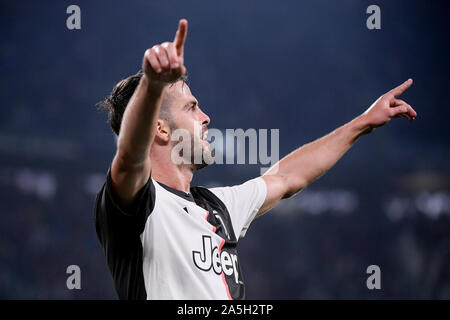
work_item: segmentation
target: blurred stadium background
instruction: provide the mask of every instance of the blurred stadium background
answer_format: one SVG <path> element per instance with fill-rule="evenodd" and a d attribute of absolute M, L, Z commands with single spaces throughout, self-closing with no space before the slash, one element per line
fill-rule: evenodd
<path fill-rule="evenodd" d="M 0 299 L 116 299 L 113 284 L 93 225 L 93 204 L 115 150 L 114 138 L 106 122 L 107 116 L 95 107 L 118 80 L 138 71 L 145 48 L 173 38 L 180 17 L 190 20 L 185 56 L 191 90 L 212 120 L 211 128 L 280 128 L 280 155 L 284 154 L 327 133 L 362 113 L 379 95 L 410 77 L 416 82 L 404 97 L 420 114 L 414 124 L 400 118 L 360 140 L 333 169 L 294 198 L 287 200 L 253 223 L 239 247 L 249 299 L 450 299 L 450 171 L 448 94 L 450 90 L 448 2 L 440 1 L 221 1 L 21 1 L 0 1 L 0 222 Z M 259 174 L 259 165 L 215 165 L 197 173 L 193 184 L 212 186 L 238 184 Z M 381 7 L 382 30 L 371 31 L 366 28 L 366 7 L 375 3 Z M 80 265 L 82 275 L 81 290 L 67 290 L 65 269 L 72 264 Z M 66 7 L 75 3 L 81 7 L 81 30 L 71 31 L 66 28 Z M 366 289 L 366 267 L 372 264 L 380 265 L 382 290 Z"/>

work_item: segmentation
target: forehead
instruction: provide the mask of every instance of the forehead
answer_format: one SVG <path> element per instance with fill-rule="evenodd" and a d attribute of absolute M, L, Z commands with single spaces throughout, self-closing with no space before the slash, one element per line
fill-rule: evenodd
<path fill-rule="evenodd" d="M 178 104 L 178 103 L 182 104 L 190 101 L 195 100 L 195 98 L 192 94 L 188 85 L 182 81 L 179 81 L 174 84 L 167 87 L 166 90 L 166 94 L 169 96 L 173 103 Z"/>

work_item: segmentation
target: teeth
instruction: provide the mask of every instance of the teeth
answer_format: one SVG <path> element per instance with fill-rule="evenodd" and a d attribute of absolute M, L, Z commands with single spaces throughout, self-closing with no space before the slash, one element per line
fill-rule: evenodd
<path fill-rule="evenodd" d="M 203 134 L 202 139 L 205 140 L 206 140 L 208 135 L 208 131 L 205 131 Z"/>

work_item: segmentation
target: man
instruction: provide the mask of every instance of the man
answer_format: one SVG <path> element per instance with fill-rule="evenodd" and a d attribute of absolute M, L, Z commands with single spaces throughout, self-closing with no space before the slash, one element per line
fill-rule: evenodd
<path fill-rule="evenodd" d="M 206 136 L 209 117 L 201 110 L 197 101 L 184 81 L 185 70 L 183 50 L 187 32 L 187 20 L 181 19 L 173 42 L 165 42 L 146 51 L 142 63 L 143 72 L 130 77 L 118 83 L 103 105 L 109 109 L 111 126 L 118 137 L 117 151 L 107 175 L 106 182 L 97 197 L 95 213 L 97 234 L 105 252 L 119 298 L 124 299 L 243 299 L 245 292 L 242 272 L 236 249 L 238 240 L 244 236 L 252 220 L 269 210 L 281 200 L 296 194 L 332 167 L 355 142 L 359 137 L 390 121 L 394 117 L 405 117 L 413 121 L 418 114 L 407 103 L 397 97 L 413 84 L 411 79 L 382 96 L 363 114 L 327 135 L 294 151 L 285 157 L 263 175 L 237 186 L 211 189 L 190 186 L 194 171 L 207 164 L 187 161 L 174 162 L 172 152 L 177 142 L 170 139 L 176 130 L 182 129 L 188 132 L 192 138 L 194 148 L 199 145 L 205 155 L 211 152 Z M 199 125 L 203 130 L 193 130 Z M 185 154 L 179 154 L 185 158 L 190 158 Z"/>

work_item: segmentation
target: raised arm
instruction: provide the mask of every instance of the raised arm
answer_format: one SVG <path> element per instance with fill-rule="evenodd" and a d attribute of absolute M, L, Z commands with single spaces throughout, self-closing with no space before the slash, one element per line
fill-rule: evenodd
<path fill-rule="evenodd" d="M 187 71 L 184 65 L 184 45 L 187 33 L 187 21 L 183 19 L 179 23 L 178 29 L 173 42 L 165 42 L 146 50 L 143 58 L 142 67 L 144 73 L 124 112 L 118 142 L 117 150 L 111 166 L 111 175 L 113 188 L 123 205 L 127 206 L 131 204 L 139 191 L 143 187 L 150 177 L 151 166 L 150 149 L 156 133 L 157 121 L 161 104 L 163 91 L 168 84 L 175 82 Z"/>
<path fill-rule="evenodd" d="M 417 114 L 409 104 L 398 98 L 404 91 L 412 85 L 412 78 L 383 95 L 372 104 L 372 106 L 361 115 L 325 136 L 315 141 L 305 145 L 294 151 L 282 159 L 270 169 L 263 176 L 267 186 L 267 194 L 266 199 L 258 213 L 259 215 L 270 209 L 280 200 L 291 196 L 300 191 L 330 169 L 362 135 L 372 132 L 376 128 L 385 124 L 395 117 L 404 117 L 412 121 L 416 118 Z"/>

